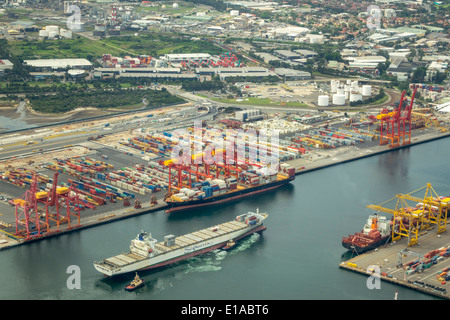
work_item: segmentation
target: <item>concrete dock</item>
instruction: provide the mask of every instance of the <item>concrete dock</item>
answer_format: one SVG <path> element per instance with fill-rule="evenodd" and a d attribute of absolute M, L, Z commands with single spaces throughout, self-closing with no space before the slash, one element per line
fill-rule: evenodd
<path fill-rule="evenodd" d="M 24 241 L 20 238 L 15 237 L 13 227 L 5 228 L 6 223 L 11 226 L 15 224 L 14 217 L 14 208 L 0 200 L 0 209 L 2 212 L 0 219 L 5 225 L 0 226 L 0 250 L 12 247 L 21 244 L 42 239 L 77 230 L 127 218 L 138 215 L 165 209 L 169 206 L 163 200 L 165 190 L 155 193 L 159 204 L 151 206 L 149 203 L 149 195 L 141 199 L 142 208 L 136 210 L 133 206 L 127 207 L 123 207 L 121 203 L 114 204 L 109 202 L 107 206 L 96 207 L 96 210 L 84 210 L 81 216 L 79 225 L 73 225 L 69 228 L 65 225 L 61 225 L 57 232 L 43 235 L 32 240 Z M 315 150 L 304 157 L 286 162 L 295 168 L 298 175 L 340 164 L 392 151 L 385 146 L 380 146 L 376 140 L 369 143 L 364 143 L 357 146 L 350 146 L 327 150 Z M 100 144 L 88 141 L 73 146 L 93 150 L 86 155 L 94 157 L 104 154 L 109 156 L 108 162 L 113 163 L 117 169 L 131 162 L 136 163 L 146 163 L 137 155 L 124 155 L 123 152 L 106 147 Z M 445 138 L 450 136 L 450 132 L 442 132 L 430 129 L 417 132 L 413 135 L 412 144 L 405 146 L 399 148 L 407 148 L 416 144 L 422 143 L 438 139 Z M 5 186 L 4 190 L 13 192 L 9 195 L 15 198 L 23 196 L 25 189 L 15 187 L 5 182 L 0 181 L 0 185 Z M 53 173 L 49 170 L 41 170 L 38 171 L 50 177 Z M 35 157 L 35 154 L 31 154 L 30 157 Z M 67 177 L 61 181 L 66 181 Z"/>
<path fill-rule="evenodd" d="M 445 269 L 450 267 L 450 257 L 440 259 L 429 267 L 418 273 L 416 272 L 408 274 L 406 264 L 409 262 L 414 261 L 434 250 L 450 246 L 450 235 L 448 230 L 438 235 L 435 228 L 423 232 L 419 239 L 419 243 L 408 248 L 407 238 L 403 238 L 398 241 L 388 244 L 373 250 L 356 256 L 339 264 L 339 268 L 366 275 L 368 276 L 379 275 L 381 281 L 385 281 L 419 291 L 444 299 L 450 299 L 450 289 L 447 288 L 449 285 L 438 280 L 438 276 Z"/>

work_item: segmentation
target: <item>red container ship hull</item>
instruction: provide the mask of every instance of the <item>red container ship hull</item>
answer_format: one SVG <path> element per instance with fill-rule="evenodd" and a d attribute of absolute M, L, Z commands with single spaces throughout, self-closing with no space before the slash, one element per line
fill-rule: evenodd
<path fill-rule="evenodd" d="M 356 235 L 352 236 L 350 236 L 343 239 L 342 243 L 343 247 L 349 250 L 359 254 L 372 250 L 381 246 L 384 245 L 390 241 L 390 236 L 386 236 L 381 238 L 375 239 L 371 239 L 367 238 L 366 237 L 367 241 L 361 241 L 361 239 L 359 239 L 352 241 Z"/>

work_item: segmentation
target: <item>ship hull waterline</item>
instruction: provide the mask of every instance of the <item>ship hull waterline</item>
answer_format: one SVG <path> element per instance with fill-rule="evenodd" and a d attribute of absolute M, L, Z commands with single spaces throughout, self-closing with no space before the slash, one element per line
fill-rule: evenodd
<path fill-rule="evenodd" d="M 146 271 L 164 267 L 186 259 L 212 251 L 223 247 L 227 245 L 228 240 L 227 240 L 209 247 L 180 256 L 148 266 L 123 272 L 116 273 L 109 275 L 105 274 L 103 270 L 99 269 L 95 263 L 94 264 L 95 269 L 100 272 L 103 273 L 104 277 L 111 278 L 117 276 L 139 271 Z M 233 239 L 236 241 L 251 235 L 255 233 L 262 233 L 267 228 L 264 224 L 259 226 Z"/>
<path fill-rule="evenodd" d="M 372 250 L 381 246 L 388 243 L 389 241 L 390 236 L 385 236 L 387 237 L 384 237 L 379 240 L 367 245 L 368 246 L 359 246 L 352 243 L 342 241 L 342 245 L 343 247 L 351 251 L 359 254 Z"/>
<path fill-rule="evenodd" d="M 269 191 L 274 190 L 283 186 L 287 184 L 294 179 L 288 178 L 287 179 L 266 184 L 234 192 L 220 195 L 213 197 L 205 199 L 188 201 L 178 202 L 167 202 L 169 208 L 164 212 L 170 213 L 202 207 L 208 206 L 212 206 L 229 202 L 238 200 L 252 196 L 258 194 Z"/>

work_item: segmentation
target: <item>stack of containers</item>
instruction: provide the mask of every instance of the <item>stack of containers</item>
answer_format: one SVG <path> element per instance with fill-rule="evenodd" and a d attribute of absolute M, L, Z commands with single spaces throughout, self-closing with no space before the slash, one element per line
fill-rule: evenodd
<path fill-rule="evenodd" d="M 210 187 L 209 182 L 206 182 L 202 183 L 203 187 L 202 185 L 202 190 L 205 194 L 205 198 L 208 198 L 213 196 L 213 190 L 211 186 Z"/>
<path fill-rule="evenodd" d="M 213 186 L 217 185 L 219 191 L 218 194 L 223 194 L 227 192 L 227 186 L 225 181 L 221 179 L 215 179 L 211 181 Z M 216 190 L 218 189 L 213 189 L 213 194 L 215 190 L 218 191 Z"/>
<path fill-rule="evenodd" d="M 259 175 L 254 172 L 250 171 L 246 171 L 248 172 L 242 172 L 240 176 L 240 181 L 245 184 L 252 186 L 255 186 L 260 184 L 261 182 L 260 173 Z"/>
<path fill-rule="evenodd" d="M 41 174 L 37 174 L 37 173 L 33 171 L 30 171 L 20 168 L 12 170 L 6 172 L 0 176 L 1 179 L 9 183 L 16 185 L 16 186 L 25 187 L 25 185 L 30 185 L 33 179 L 33 176 L 36 175 L 37 182 L 40 183 L 46 183 L 50 181 L 51 181 L 51 179 Z"/>
<path fill-rule="evenodd" d="M 228 177 L 230 178 L 226 178 L 225 181 L 228 190 L 235 190 L 237 187 L 237 179 L 234 177 Z"/>

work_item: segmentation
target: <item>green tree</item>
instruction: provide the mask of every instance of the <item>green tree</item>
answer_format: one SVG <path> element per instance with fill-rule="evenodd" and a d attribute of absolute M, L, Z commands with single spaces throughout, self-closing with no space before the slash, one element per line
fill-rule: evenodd
<path fill-rule="evenodd" d="M 424 81 L 426 74 L 426 68 L 424 67 L 418 67 L 414 72 L 411 79 L 411 82 L 416 83 L 420 83 L 424 82 Z"/>

